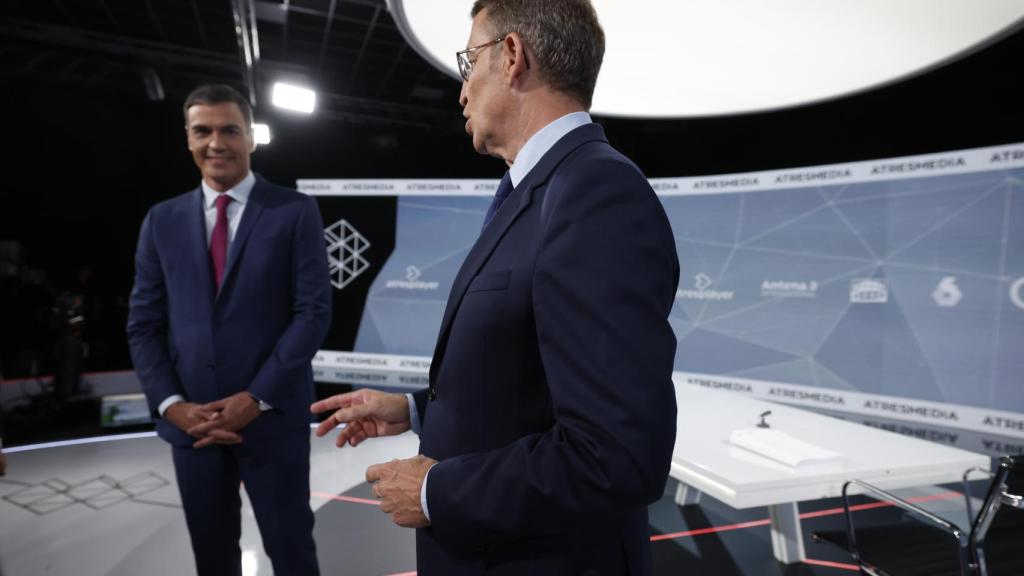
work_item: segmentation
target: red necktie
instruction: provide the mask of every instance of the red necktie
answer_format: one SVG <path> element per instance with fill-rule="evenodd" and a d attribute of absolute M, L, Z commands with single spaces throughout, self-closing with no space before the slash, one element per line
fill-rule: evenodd
<path fill-rule="evenodd" d="M 221 193 L 216 199 L 215 203 L 216 209 L 216 221 L 211 237 L 209 251 L 217 289 L 221 287 L 226 260 L 228 244 L 228 231 L 227 206 L 233 199 L 225 193 Z"/>

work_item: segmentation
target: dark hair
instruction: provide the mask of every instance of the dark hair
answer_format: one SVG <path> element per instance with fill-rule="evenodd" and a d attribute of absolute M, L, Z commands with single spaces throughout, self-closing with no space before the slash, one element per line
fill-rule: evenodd
<path fill-rule="evenodd" d="M 511 32 L 517 32 L 532 50 L 542 76 L 549 86 L 574 98 L 589 110 L 605 50 L 605 37 L 596 14 L 589 0 L 476 0 L 470 15 L 475 18 L 481 11 L 487 10 L 486 20 L 493 26 L 496 38 Z"/>
<path fill-rule="evenodd" d="M 230 102 L 237 104 L 241 111 L 245 122 L 244 130 L 250 131 L 253 117 L 251 106 L 247 99 L 238 91 L 232 87 L 224 84 L 204 84 L 194 89 L 185 100 L 183 110 L 187 124 L 189 108 L 197 104 L 210 105 Z"/>

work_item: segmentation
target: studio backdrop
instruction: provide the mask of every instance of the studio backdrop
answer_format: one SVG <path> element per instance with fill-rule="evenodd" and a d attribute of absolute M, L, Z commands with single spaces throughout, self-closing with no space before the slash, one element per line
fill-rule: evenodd
<path fill-rule="evenodd" d="M 682 274 L 670 320 L 677 334 L 676 377 L 695 384 L 791 403 L 981 431 L 1024 438 L 1024 143 L 914 157 L 741 174 L 651 180 L 672 223 Z M 497 184 L 496 180 L 299 180 L 298 189 L 318 197 L 324 219 L 335 299 L 335 325 L 315 365 L 320 380 L 345 379 L 353 369 L 403 372 L 399 385 L 423 385 L 452 280 L 477 236 Z"/>

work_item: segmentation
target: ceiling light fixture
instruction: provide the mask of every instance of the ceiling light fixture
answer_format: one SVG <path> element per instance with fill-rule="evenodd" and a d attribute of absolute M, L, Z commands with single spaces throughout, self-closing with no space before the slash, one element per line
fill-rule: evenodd
<path fill-rule="evenodd" d="M 275 106 L 286 109 L 300 112 L 310 114 L 315 110 L 316 102 L 316 94 L 313 90 L 306 88 L 279 82 L 274 84 L 272 91 L 272 102 Z"/>

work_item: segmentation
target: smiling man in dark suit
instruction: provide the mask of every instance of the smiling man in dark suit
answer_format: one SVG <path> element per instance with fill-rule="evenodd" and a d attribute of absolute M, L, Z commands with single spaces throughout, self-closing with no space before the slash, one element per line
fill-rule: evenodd
<path fill-rule="evenodd" d="M 310 363 L 330 324 L 329 280 L 320 213 L 313 198 L 268 182 L 250 172 L 250 155 L 254 148 L 251 107 L 244 97 L 226 85 L 205 85 L 195 89 L 184 103 L 188 146 L 203 178 L 199 188 L 154 206 L 143 221 L 136 254 L 136 273 L 127 328 L 134 365 L 163 439 L 169 441 L 198 571 L 201 576 L 241 575 L 240 526 L 240 482 L 245 483 L 267 553 L 277 574 L 308 575 L 319 574 L 312 532 L 314 519 L 309 502 L 309 404 L 314 396 Z"/>
<path fill-rule="evenodd" d="M 497 574 L 564 575 L 645 575 L 651 573 L 646 506 L 663 495 L 675 436 L 675 403 L 671 376 L 676 343 L 668 318 L 678 281 L 678 263 L 672 233 L 663 208 L 640 169 L 613 148 L 587 114 L 604 51 L 604 34 L 588 0 L 477 0 L 467 49 L 458 54 L 463 83 L 460 101 L 474 148 L 509 164 L 479 235 L 453 283 L 432 361 L 429 388 L 409 396 L 363 390 L 314 403 L 313 412 L 335 411 L 317 430 L 322 436 L 339 423 L 348 423 L 336 443 L 355 445 L 370 437 L 417 430 L 421 440 L 419 457 L 373 466 L 366 472 L 383 509 L 399 525 L 417 527 L 417 572 L 423 576 Z"/>

